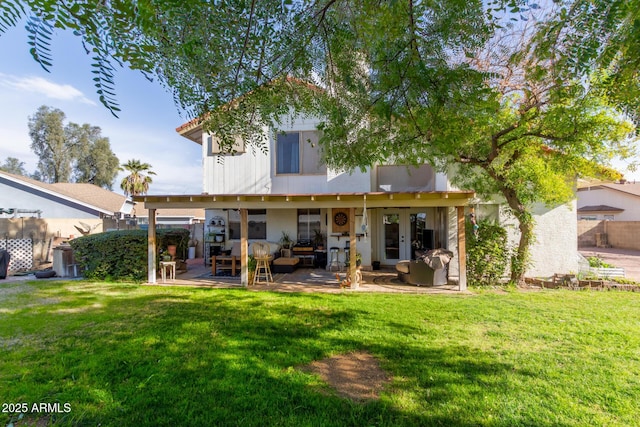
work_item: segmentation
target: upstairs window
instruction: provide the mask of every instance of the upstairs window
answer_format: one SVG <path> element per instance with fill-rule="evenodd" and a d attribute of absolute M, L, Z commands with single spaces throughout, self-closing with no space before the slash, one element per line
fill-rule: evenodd
<path fill-rule="evenodd" d="M 244 142 L 240 136 L 236 136 L 234 139 L 234 144 L 230 151 L 223 152 L 218 139 L 208 135 L 207 140 L 207 149 L 208 155 L 232 155 L 241 154 L 245 152 L 245 146 Z"/>
<path fill-rule="evenodd" d="M 293 132 L 278 134 L 276 142 L 276 174 L 300 174 L 305 175 L 326 174 L 326 167 L 318 143 L 319 137 L 317 131 L 309 131 L 305 132 Z"/>

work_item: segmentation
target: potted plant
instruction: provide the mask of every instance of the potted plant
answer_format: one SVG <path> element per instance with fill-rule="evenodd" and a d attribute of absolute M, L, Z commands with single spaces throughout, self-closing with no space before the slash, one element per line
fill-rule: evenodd
<path fill-rule="evenodd" d="M 293 242 L 285 230 L 282 233 L 282 237 L 280 237 L 280 247 L 283 251 L 283 256 L 291 257 L 291 246 L 293 246 Z M 284 254 L 286 253 L 287 255 Z"/>
<path fill-rule="evenodd" d="M 248 272 L 248 282 L 249 286 L 254 284 L 256 268 L 257 266 L 257 262 L 253 255 L 249 255 L 248 258 L 247 268 Z"/>
<path fill-rule="evenodd" d="M 279 241 L 281 248 L 286 249 L 291 249 L 291 247 L 293 243 L 288 234 L 284 230 L 281 237 Z"/>
<path fill-rule="evenodd" d="M 325 237 L 321 230 L 317 229 L 315 230 L 314 231 L 314 243 L 317 249 L 319 250 L 323 250 L 324 248 Z"/>

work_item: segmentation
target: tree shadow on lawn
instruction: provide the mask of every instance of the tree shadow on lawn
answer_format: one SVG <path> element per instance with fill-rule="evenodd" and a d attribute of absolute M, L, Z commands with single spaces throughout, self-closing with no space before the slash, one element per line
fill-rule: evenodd
<path fill-rule="evenodd" d="M 460 388 L 478 385 L 490 389 L 498 378 L 513 371 L 510 365 L 475 360 L 463 346 L 430 347 L 425 343 L 408 346 L 401 342 L 373 343 L 357 334 L 358 310 L 352 308 L 300 307 L 301 297 L 282 294 L 265 296 L 239 291 L 131 292 L 106 298 L 89 291 L 78 290 L 76 301 L 67 300 L 24 315 L 40 317 L 41 334 L 53 334 L 37 355 L 27 355 L 17 395 L 10 390 L 17 376 L 9 380 L 8 399 L 72 403 L 72 413 L 52 416 L 60 425 L 230 425 L 355 425 L 477 425 L 485 422 L 484 414 L 458 416 L 454 409 L 466 402 L 459 394 Z M 339 397 L 314 375 L 301 369 L 303 365 L 330 355 L 368 349 L 399 377 L 379 401 L 355 402 Z M 411 394 L 410 404 L 406 408 L 394 395 Z M 82 307 L 86 308 L 60 316 L 61 310 Z M 396 324 L 398 336 L 407 333 Z"/>

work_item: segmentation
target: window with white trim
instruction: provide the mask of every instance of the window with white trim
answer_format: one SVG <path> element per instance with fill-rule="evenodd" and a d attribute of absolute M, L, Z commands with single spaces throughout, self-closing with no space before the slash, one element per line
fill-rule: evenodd
<path fill-rule="evenodd" d="M 321 226 L 320 209 L 316 208 L 317 209 L 298 209 L 298 240 L 306 240 L 311 241 L 314 239 L 316 230 L 321 231 Z"/>
<path fill-rule="evenodd" d="M 248 239 L 266 239 L 267 234 L 266 209 L 258 209 L 252 210 L 251 208 L 248 212 Z M 241 238 L 241 229 L 240 214 L 238 210 L 231 210 L 229 213 L 229 240 L 233 239 L 236 240 Z"/>

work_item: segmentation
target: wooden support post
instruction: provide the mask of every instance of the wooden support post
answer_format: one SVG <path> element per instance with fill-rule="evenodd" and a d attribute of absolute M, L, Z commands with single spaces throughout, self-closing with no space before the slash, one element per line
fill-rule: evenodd
<path fill-rule="evenodd" d="M 465 221 L 464 206 L 457 206 L 457 239 L 458 253 L 459 275 L 459 290 L 462 291 L 467 289 L 466 260 L 466 241 L 465 230 L 466 226 Z"/>
<path fill-rule="evenodd" d="M 249 285 L 248 280 L 249 279 L 248 274 L 248 209 L 240 209 L 241 225 L 241 282 L 242 286 L 246 287 Z"/>
<path fill-rule="evenodd" d="M 349 247 L 350 251 L 349 264 L 349 272 L 348 272 L 351 283 L 351 288 L 356 289 L 359 285 L 357 274 L 356 258 L 357 254 L 356 238 L 355 221 L 355 208 L 351 207 L 349 211 Z"/>
<path fill-rule="evenodd" d="M 148 209 L 148 283 L 155 284 L 156 282 L 156 209 Z"/>

